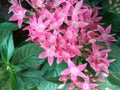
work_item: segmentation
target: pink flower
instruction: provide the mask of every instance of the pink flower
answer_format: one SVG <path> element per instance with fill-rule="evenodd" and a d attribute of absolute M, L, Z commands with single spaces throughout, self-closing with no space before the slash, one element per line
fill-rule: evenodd
<path fill-rule="evenodd" d="M 70 52 L 72 52 L 79 56 L 81 56 L 81 53 L 80 48 L 81 48 L 83 47 L 79 45 L 71 44 L 69 42 L 68 46 L 70 50 Z"/>
<path fill-rule="evenodd" d="M 57 64 L 61 63 L 63 60 L 67 63 L 70 58 L 74 57 L 74 54 L 70 52 L 67 51 L 69 50 L 63 50 L 65 49 L 61 48 L 57 51 L 56 55 L 57 59 Z"/>
<path fill-rule="evenodd" d="M 20 6 L 16 6 L 16 7 L 11 8 L 14 14 L 13 15 L 9 20 L 12 21 L 18 21 L 18 24 L 19 28 L 20 28 L 23 22 L 23 20 L 25 16 L 26 10 Z"/>
<path fill-rule="evenodd" d="M 45 47 L 47 48 L 44 47 L 45 51 L 40 54 L 39 57 L 40 58 L 44 58 L 48 57 L 48 61 L 49 65 L 52 65 L 54 60 L 55 52 L 55 47 L 54 46 L 50 48 Z"/>
<path fill-rule="evenodd" d="M 87 64 L 82 64 L 78 66 L 76 66 L 70 59 L 68 62 L 68 68 L 64 70 L 61 74 L 64 75 L 70 75 L 71 76 L 71 80 L 75 81 L 77 78 L 77 76 L 85 78 L 86 76 L 82 71 L 85 69 Z"/>
<path fill-rule="evenodd" d="M 96 45 L 94 44 L 92 44 L 92 50 L 94 51 L 92 51 L 90 56 L 86 59 L 88 62 L 98 61 L 102 59 L 107 59 L 108 53 L 109 51 L 110 53 L 110 49 L 104 50 L 99 51 L 100 48 Z"/>
<path fill-rule="evenodd" d="M 76 30 L 71 27 L 68 27 L 66 31 L 65 29 L 63 32 L 64 36 L 64 38 L 70 42 L 70 43 L 74 43 L 77 39 L 78 34 L 74 31 Z"/>
<path fill-rule="evenodd" d="M 40 33 L 43 33 L 47 27 L 50 23 L 50 20 L 45 20 L 47 21 L 43 22 L 43 18 L 41 17 L 38 18 L 38 19 L 34 16 L 35 17 L 31 18 L 29 24 L 30 22 L 30 27 Z"/>
<path fill-rule="evenodd" d="M 91 90 L 96 87 L 98 86 L 98 84 L 90 83 L 89 77 L 87 76 L 82 84 L 82 82 L 80 82 L 76 83 L 79 88 L 82 88 L 79 90 Z"/>
<path fill-rule="evenodd" d="M 96 75 L 101 74 L 103 75 L 103 73 L 105 77 L 105 73 L 107 76 L 109 74 L 108 67 L 111 62 L 113 62 L 113 60 L 107 60 L 108 56 L 108 52 L 110 52 L 110 49 L 104 50 L 99 51 L 100 48 L 96 45 L 94 43 L 92 46 L 93 51 L 92 51 L 90 56 L 86 59 L 89 63 L 92 68 L 96 71 Z"/>
<path fill-rule="evenodd" d="M 98 39 L 98 41 L 100 41 L 105 42 L 108 48 L 110 48 L 110 41 L 116 41 L 116 39 L 111 35 L 109 35 L 111 30 L 111 25 L 109 25 L 104 31 L 104 28 L 102 26 L 98 25 L 98 30 L 101 34 Z"/>
<path fill-rule="evenodd" d="M 52 18 L 52 22 L 50 26 L 50 30 L 54 30 L 52 29 L 56 30 L 57 29 L 58 30 L 63 23 L 64 19 L 65 18 L 61 18 L 57 20 L 54 18 Z"/>
<path fill-rule="evenodd" d="M 83 0 L 82 0 L 78 2 L 77 2 L 74 8 L 72 13 L 75 14 L 80 14 L 78 13 L 82 10 L 80 10 L 83 4 Z"/>
<path fill-rule="evenodd" d="M 98 61 L 91 62 L 90 65 L 95 71 L 97 76 L 98 75 L 101 74 L 103 76 L 108 76 L 109 75 L 109 71 L 108 68 L 110 63 L 114 61 L 115 60 L 102 60 L 98 62 Z"/>

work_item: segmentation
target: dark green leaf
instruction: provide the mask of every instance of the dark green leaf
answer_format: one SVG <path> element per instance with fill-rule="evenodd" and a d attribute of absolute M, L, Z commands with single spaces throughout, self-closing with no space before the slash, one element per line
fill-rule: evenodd
<path fill-rule="evenodd" d="M 110 74 L 108 78 L 109 81 L 113 84 L 120 86 L 120 72 L 116 73 L 118 72 L 110 72 Z"/>
<path fill-rule="evenodd" d="M 61 76 L 61 72 L 66 68 L 67 68 L 67 64 L 64 62 L 63 62 L 59 64 L 56 64 L 55 61 L 51 67 L 47 62 L 45 65 L 44 65 L 42 70 L 40 71 L 42 71 L 44 75 L 42 76 L 46 79 L 45 80 L 41 82 L 39 88 L 38 86 L 39 90 L 57 90 L 58 84 L 62 83 L 59 81 L 59 76 Z M 47 80 L 49 81 L 46 81 Z"/>
<path fill-rule="evenodd" d="M 15 75 L 16 77 L 16 81 L 18 86 L 18 90 L 25 90 L 25 86 L 24 82 L 23 82 L 21 77 L 17 75 Z"/>
<path fill-rule="evenodd" d="M 6 22 L 2 22 L 4 23 L 0 23 L 0 32 L 2 30 L 6 30 L 11 31 L 18 30 L 19 29 L 17 24 L 16 23 Z"/>
<path fill-rule="evenodd" d="M 106 78 L 105 81 L 106 82 L 101 82 L 99 85 L 100 90 L 104 90 L 108 88 L 108 90 L 110 89 L 111 90 L 119 90 L 119 87 L 110 83 Z M 111 76 L 110 75 L 110 77 L 111 77 Z"/>
<path fill-rule="evenodd" d="M 111 52 L 109 53 L 109 57 L 113 59 L 115 59 L 115 61 L 111 63 L 110 68 L 109 66 L 110 74 L 108 78 L 108 80 L 112 83 L 117 85 L 120 86 L 120 82 L 119 84 L 120 80 L 120 48 L 116 45 L 112 43 L 111 46 Z"/>
<path fill-rule="evenodd" d="M 112 24 L 112 31 L 116 32 L 120 32 L 120 15 L 119 14 L 109 13 L 105 13 L 103 16 L 103 22 L 107 23 L 105 24 L 107 25 Z"/>
<path fill-rule="evenodd" d="M 24 88 L 30 89 L 31 88 L 32 88 L 44 80 L 44 78 L 42 76 L 42 72 L 40 71 L 29 71 L 27 72 L 22 72 L 18 73 L 17 78 L 18 76 L 18 79 L 22 81 L 24 84 Z"/>
<path fill-rule="evenodd" d="M 36 44 L 30 43 L 32 44 L 27 44 L 17 49 L 16 50 L 13 56 L 12 61 L 13 64 L 17 66 L 16 67 L 23 70 L 24 69 L 31 67 L 35 67 L 43 63 L 45 59 L 42 59 L 38 58 L 38 55 L 44 50 L 42 49 Z"/>

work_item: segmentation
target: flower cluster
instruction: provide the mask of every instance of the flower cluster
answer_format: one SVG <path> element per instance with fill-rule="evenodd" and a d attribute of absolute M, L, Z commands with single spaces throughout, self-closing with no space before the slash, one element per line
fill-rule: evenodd
<path fill-rule="evenodd" d="M 54 57 L 57 58 L 57 64 L 62 63 L 60 62 L 64 61 L 68 64 L 68 68 L 66 69 L 60 74 L 64 75 L 60 77 L 60 80 L 64 82 L 64 84 L 66 83 L 69 78 L 71 81 L 71 83 L 68 89 L 69 90 L 70 90 L 76 86 L 80 88 L 82 90 L 91 90 L 92 88 L 96 88 L 97 84 L 94 84 L 91 79 L 89 73 L 87 76 L 86 70 L 87 70 L 86 66 L 89 65 L 96 72 L 96 76 L 100 75 L 103 76 L 108 76 L 109 73 L 108 68 L 109 64 L 114 60 L 108 60 L 108 54 L 110 51 L 110 41 L 115 41 L 115 39 L 111 34 L 110 36 L 111 25 L 104 29 L 101 25 L 100 20 L 103 18 L 98 16 L 98 11 L 102 8 L 98 7 L 92 8 L 87 4 L 83 4 L 83 0 L 18 0 L 20 1 L 14 0 L 9 1 L 12 5 L 9 10 L 9 12 L 13 12 L 13 16 L 10 19 L 10 21 L 18 21 L 18 25 L 20 28 L 22 24 L 24 20 L 24 19 L 28 19 L 28 25 L 23 29 L 29 31 L 29 38 L 26 40 L 31 40 L 36 43 L 37 43 L 45 50 L 39 56 L 39 58 L 48 58 L 48 61 L 49 65 L 52 65 L 54 61 Z M 26 9 L 21 5 L 22 1 L 26 2 L 30 5 L 31 9 Z M 107 49 L 106 50 L 102 50 L 103 47 L 101 45 L 97 45 L 96 42 L 103 42 L 107 45 Z M 81 60 L 77 58 L 80 57 L 84 58 L 84 60 L 81 65 L 77 63 Z M 29 13 L 29 15 L 26 14 Z"/>

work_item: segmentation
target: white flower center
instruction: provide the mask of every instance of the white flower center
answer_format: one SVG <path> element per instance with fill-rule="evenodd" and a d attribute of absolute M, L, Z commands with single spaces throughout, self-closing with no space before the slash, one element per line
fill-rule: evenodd
<path fill-rule="evenodd" d="M 23 14 L 20 10 L 17 14 L 16 12 L 16 14 L 20 20 L 21 19 L 23 18 Z"/>
<path fill-rule="evenodd" d="M 48 56 L 53 56 L 54 53 L 50 50 L 47 51 Z"/>
<path fill-rule="evenodd" d="M 52 44 L 53 43 L 56 41 L 56 37 L 55 36 L 51 36 L 49 40 Z"/>
<path fill-rule="evenodd" d="M 40 32 L 42 32 L 45 28 L 45 27 L 42 23 L 40 26 L 39 24 L 39 28 L 38 26 Z"/>
<path fill-rule="evenodd" d="M 73 67 L 72 69 L 71 67 L 71 73 L 75 75 L 78 74 L 79 70 L 77 68 Z"/>
<path fill-rule="evenodd" d="M 68 53 L 64 51 L 62 52 L 62 56 L 69 57 L 69 53 Z"/>
<path fill-rule="evenodd" d="M 72 32 L 71 31 L 67 31 L 66 34 L 67 38 L 71 39 L 72 37 Z"/>
<path fill-rule="evenodd" d="M 43 2 L 42 0 L 37 0 L 37 4 L 38 8 L 40 6 L 42 6 Z"/>
<path fill-rule="evenodd" d="M 89 90 L 90 86 L 89 88 L 89 85 L 86 83 L 83 84 L 83 89 L 85 90 Z"/>
<path fill-rule="evenodd" d="M 105 40 L 107 39 L 107 35 L 105 34 L 102 35 Z"/>
<path fill-rule="evenodd" d="M 74 21 L 73 20 L 72 25 L 73 27 L 77 28 L 78 26 L 78 22 Z"/>

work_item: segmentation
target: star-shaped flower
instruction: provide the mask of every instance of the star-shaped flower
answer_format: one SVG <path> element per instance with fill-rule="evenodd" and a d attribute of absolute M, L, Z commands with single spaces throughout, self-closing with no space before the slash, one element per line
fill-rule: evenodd
<path fill-rule="evenodd" d="M 71 80 L 75 81 L 77 78 L 77 76 L 82 77 L 83 77 L 83 78 L 87 76 L 82 72 L 86 67 L 87 64 L 82 64 L 78 66 L 76 66 L 70 59 L 68 62 L 68 68 L 64 70 L 61 74 L 64 75 L 70 75 L 71 76 Z"/>

